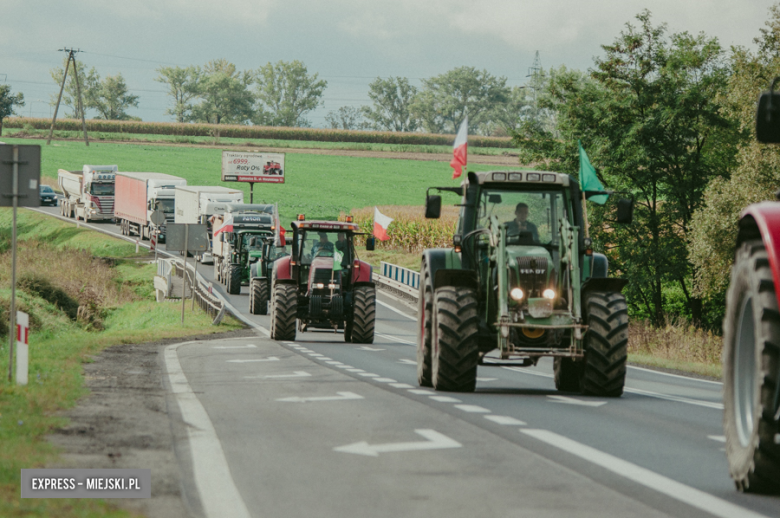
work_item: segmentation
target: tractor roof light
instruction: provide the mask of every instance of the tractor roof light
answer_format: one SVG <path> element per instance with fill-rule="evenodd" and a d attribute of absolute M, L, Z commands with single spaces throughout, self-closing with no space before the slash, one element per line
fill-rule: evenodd
<path fill-rule="evenodd" d="M 353 221 L 353 216 L 349 215 L 345 217 L 345 221 L 348 223 L 352 223 Z"/>
<path fill-rule="evenodd" d="M 516 301 L 518 301 L 522 300 L 524 296 L 524 291 L 520 288 L 516 287 L 510 290 L 510 297 Z"/>
<path fill-rule="evenodd" d="M 543 297 L 547 299 L 551 300 L 555 299 L 556 295 L 555 291 L 552 289 L 548 288 L 543 291 Z"/>
<path fill-rule="evenodd" d="M 297 221 L 305 221 L 305 215 L 303 214 L 298 214 L 297 217 Z"/>

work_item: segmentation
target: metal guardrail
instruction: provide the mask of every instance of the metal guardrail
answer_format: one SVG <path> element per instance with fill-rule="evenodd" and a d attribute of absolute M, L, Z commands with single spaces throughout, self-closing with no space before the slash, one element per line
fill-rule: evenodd
<path fill-rule="evenodd" d="M 416 289 L 419 289 L 419 284 L 420 276 L 419 272 L 403 267 L 382 261 L 380 264 L 381 268 L 381 275 L 389 279 Z"/>
<path fill-rule="evenodd" d="M 158 302 L 177 295 L 173 293 L 174 277 L 181 278 L 188 286 L 192 286 L 193 290 L 185 290 L 185 298 L 194 297 L 194 302 L 202 309 L 213 318 L 213 325 L 219 324 L 225 315 L 225 305 L 223 301 L 212 293 L 212 284 L 207 281 L 196 271 L 195 266 L 191 264 L 187 265 L 186 279 L 184 269 L 184 262 L 177 258 L 160 258 L 158 260 L 158 273 L 155 279 L 155 287 L 157 291 L 157 298 Z M 190 296 L 186 297 L 189 292 Z"/>

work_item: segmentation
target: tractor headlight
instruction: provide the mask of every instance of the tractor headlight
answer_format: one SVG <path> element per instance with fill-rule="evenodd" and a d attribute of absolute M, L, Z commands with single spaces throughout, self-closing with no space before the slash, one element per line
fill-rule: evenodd
<path fill-rule="evenodd" d="M 524 296 L 524 291 L 520 288 L 516 287 L 512 289 L 511 288 L 510 294 L 511 298 L 517 301 L 518 301 L 522 300 Z"/>
<path fill-rule="evenodd" d="M 338 288 L 339 286 L 337 284 L 331 283 L 329 284 L 328 285 L 328 289 L 329 289 L 333 290 Z"/>
<path fill-rule="evenodd" d="M 556 294 L 554 290 L 548 288 L 543 291 L 543 297 L 547 299 L 551 300 L 555 299 Z"/>
<path fill-rule="evenodd" d="M 323 289 L 325 287 L 324 283 L 317 283 L 313 286 L 317 289 Z"/>

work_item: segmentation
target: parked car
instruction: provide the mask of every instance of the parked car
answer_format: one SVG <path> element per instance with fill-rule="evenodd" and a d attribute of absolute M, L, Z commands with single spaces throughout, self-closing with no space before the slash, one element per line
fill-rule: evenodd
<path fill-rule="evenodd" d="M 48 205 L 57 206 L 58 202 L 56 192 L 49 186 L 45 185 L 41 185 L 39 191 L 40 197 L 40 201 L 41 205 Z"/>

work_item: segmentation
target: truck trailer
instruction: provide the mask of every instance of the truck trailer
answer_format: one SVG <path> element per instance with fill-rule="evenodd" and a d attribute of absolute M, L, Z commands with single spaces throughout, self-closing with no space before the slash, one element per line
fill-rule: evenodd
<path fill-rule="evenodd" d="M 154 232 L 158 232 L 158 238 L 161 242 L 165 240 L 166 223 L 173 222 L 175 215 L 175 188 L 187 185 L 187 181 L 182 178 L 162 173 L 148 172 L 117 172 L 116 177 L 116 191 L 115 216 L 119 223 L 123 235 L 137 235 L 144 239 L 149 239 Z M 156 209 L 163 212 L 166 220 L 164 224 L 156 225 L 150 219 L 152 214 Z"/>
<path fill-rule="evenodd" d="M 81 171 L 58 170 L 58 185 L 63 193 L 63 199 L 60 205 L 61 215 L 87 221 L 114 220 L 115 185 L 115 176 L 118 169 L 118 165 L 84 165 Z"/>
<path fill-rule="evenodd" d="M 243 203 L 243 191 L 219 186 L 177 186 L 175 190 L 175 223 L 206 224 L 209 218 L 215 214 L 223 214 L 230 203 Z"/>

